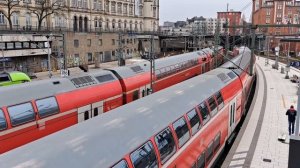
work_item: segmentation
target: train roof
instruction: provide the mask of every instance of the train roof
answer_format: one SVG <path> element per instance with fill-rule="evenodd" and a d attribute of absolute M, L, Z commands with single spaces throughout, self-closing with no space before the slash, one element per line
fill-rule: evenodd
<path fill-rule="evenodd" d="M 75 76 L 71 76 L 67 78 L 55 78 L 30 82 L 12 86 L 6 87 L 0 87 L 0 107 L 4 106 L 8 106 L 21 103 L 30 101 L 34 99 L 38 99 L 47 97 L 52 96 L 58 93 L 71 91 L 77 88 L 89 87 L 89 86 L 98 84 L 109 81 L 117 80 L 111 72 L 107 71 L 100 70 L 96 72 L 82 74 Z"/>
<path fill-rule="evenodd" d="M 235 57 L 229 61 L 228 61 L 221 66 L 223 68 L 229 68 L 234 69 L 232 70 L 236 72 L 234 73 L 240 74 L 242 73 L 242 69 L 245 70 L 246 70 L 245 68 L 250 64 L 251 54 L 251 50 L 249 48 L 245 47 L 240 47 L 239 50 L 239 55 Z"/>
<path fill-rule="evenodd" d="M 201 51 L 203 50 L 193 52 L 181 54 L 179 55 L 168 57 L 157 59 L 155 61 L 155 69 L 159 69 L 165 67 L 166 67 L 177 64 L 178 63 L 185 62 L 189 60 L 198 58 L 199 56 L 200 55 L 201 55 L 212 52 L 212 50 L 208 48 L 204 49 L 202 49 L 206 52 Z M 108 70 L 113 70 L 117 72 L 122 78 L 127 78 L 143 72 L 149 72 L 150 70 L 150 65 L 149 61 L 146 61 L 132 65 L 122 67 L 108 68 Z"/>
<path fill-rule="evenodd" d="M 232 72 L 231 70 L 219 68 L 202 75 L 183 82 L 161 91 L 111 111 L 100 116 L 74 126 L 51 135 L 9 152 L 5 153 L 0 156 L 0 161 L 3 167 L 12 167 L 25 165 L 29 167 L 33 166 L 48 167 L 109 167 L 120 159 L 129 152 L 134 150 L 153 135 L 159 132 L 190 110 L 224 87 L 228 83 L 237 77 L 230 78 L 227 74 Z"/>

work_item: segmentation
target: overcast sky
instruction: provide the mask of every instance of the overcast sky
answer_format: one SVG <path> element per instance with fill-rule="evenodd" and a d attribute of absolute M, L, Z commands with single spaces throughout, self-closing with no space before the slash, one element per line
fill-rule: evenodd
<path fill-rule="evenodd" d="M 171 21 L 186 20 L 186 18 L 192 18 L 193 16 L 197 16 L 212 17 L 216 18 L 217 16 L 217 12 L 222 11 L 226 11 L 227 5 L 228 2 L 229 4 L 229 10 L 232 9 L 236 11 L 240 11 L 244 13 L 245 13 L 246 18 L 248 22 L 249 21 L 252 5 L 252 0 L 160 0 L 160 24 L 161 24 L 165 21 Z"/>

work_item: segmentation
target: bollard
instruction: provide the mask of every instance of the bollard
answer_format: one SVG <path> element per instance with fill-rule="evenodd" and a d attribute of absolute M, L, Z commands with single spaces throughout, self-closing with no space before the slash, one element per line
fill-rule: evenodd
<path fill-rule="evenodd" d="M 281 67 L 281 73 L 284 74 L 285 72 L 284 71 L 284 67 Z"/>

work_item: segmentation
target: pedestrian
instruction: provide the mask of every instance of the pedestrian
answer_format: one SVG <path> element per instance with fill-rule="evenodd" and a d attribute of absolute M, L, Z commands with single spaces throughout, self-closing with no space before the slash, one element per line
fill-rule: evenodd
<path fill-rule="evenodd" d="M 289 135 L 294 134 L 294 129 L 295 121 L 297 113 L 296 109 L 295 111 L 293 104 L 292 106 L 291 104 L 290 109 L 287 110 L 286 115 L 288 115 L 288 120 L 289 126 L 288 124 Z"/>

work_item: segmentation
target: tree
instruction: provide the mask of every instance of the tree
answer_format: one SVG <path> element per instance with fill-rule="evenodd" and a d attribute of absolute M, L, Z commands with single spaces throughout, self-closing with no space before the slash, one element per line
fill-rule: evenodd
<path fill-rule="evenodd" d="M 3 13 L 5 17 L 8 21 L 10 30 L 12 30 L 12 22 L 11 17 L 12 19 L 12 14 L 15 12 L 13 8 L 19 5 L 21 1 L 22 0 L 5 0 L 4 3 L 7 8 L 7 13 L 3 12 Z"/>
<path fill-rule="evenodd" d="M 36 15 L 38 20 L 38 30 L 41 30 L 42 23 L 45 18 L 53 14 L 62 9 L 65 5 L 63 0 L 36 0 L 36 4 L 35 7 L 29 7 L 29 9 L 32 13 Z"/>

